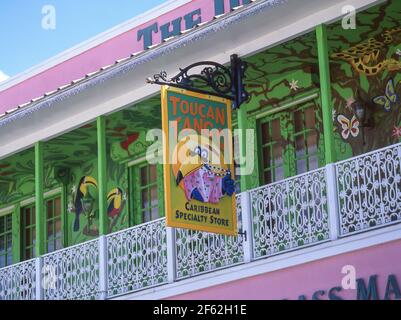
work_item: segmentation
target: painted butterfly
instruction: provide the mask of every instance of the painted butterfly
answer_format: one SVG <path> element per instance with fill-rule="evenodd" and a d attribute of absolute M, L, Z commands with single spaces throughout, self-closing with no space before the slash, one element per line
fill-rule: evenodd
<path fill-rule="evenodd" d="M 345 140 L 349 138 L 350 134 L 354 137 L 357 137 L 359 133 L 359 122 L 355 116 L 356 115 L 353 116 L 351 120 L 350 120 L 343 115 L 339 115 L 337 118 L 338 122 L 342 125 L 342 130 L 341 134 L 342 136 Z"/>
<path fill-rule="evenodd" d="M 401 127 L 398 127 L 394 126 L 393 130 L 392 134 L 393 133 L 392 135 L 397 138 L 401 138 Z"/>
<path fill-rule="evenodd" d="M 393 79 L 390 79 L 387 84 L 386 87 L 385 94 L 382 96 L 378 96 L 374 98 L 373 97 L 373 102 L 379 105 L 383 106 L 383 107 L 385 111 L 389 111 L 392 109 L 393 105 L 397 103 L 399 99 L 398 96 L 395 91 Z"/>

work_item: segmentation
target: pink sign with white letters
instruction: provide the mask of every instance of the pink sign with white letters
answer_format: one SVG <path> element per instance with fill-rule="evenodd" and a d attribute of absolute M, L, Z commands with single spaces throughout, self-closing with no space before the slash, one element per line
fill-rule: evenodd
<path fill-rule="evenodd" d="M 284 299 L 301 300 L 401 300 L 401 240 L 395 241 L 359 250 L 284 269 L 242 279 L 176 296 L 170 299 L 185 300 L 280 300 Z M 267 263 L 269 258 L 265 258 Z"/>

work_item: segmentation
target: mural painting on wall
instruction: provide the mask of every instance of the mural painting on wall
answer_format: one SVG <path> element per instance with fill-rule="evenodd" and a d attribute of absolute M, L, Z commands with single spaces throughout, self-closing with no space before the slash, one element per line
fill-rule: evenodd
<path fill-rule="evenodd" d="M 155 97 L 132 107 L 109 116 L 106 123 L 107 127 L 106 131 L 108 147 L 107 158 L 107 203 L 108 229 L 109 233 L 129 227 L 127 199 L 129 191 L 127 162 L 134 159 L 144 156 L 149 145 L 153 143 L 146 140 L 146 133 L 149 128 L 161 128 L 161 118 L 159 114 L 160 104 L 160 97 Z M 98 236 L 99 232 L 98 227 L 99 212 L 98 199 L 97 166 L 96 148 L 96 135 L 95 126 L 86 126 L 86 137 L 81 135 L 79 144 L 81 152 L 86 155 L 84 159 L 84 165 L 74 166 L 72 182 L 69 186 L 68 204 L 70 215 L 74 221 L 69 224 L 73 237 L 73 244 Z"/>
<path fill-rule="evenodd" d="M 49 191 L 64 185 L 66 192 L 66 201 L 67 205 L 66 226 L 68 245 L 72 245 L 93 239 L 99 234 L 98 225 L 99 214 L 98 201 L 96 124 L 88 124 L 80 128 L 65 134 L 45 143 L 45 190 Z M 127 162 L 145 155 L 148 146 L 154 142 L 146 141 L 146 133 L 148 128 L 161 128 L 160 105 L 160 97 L 154 97 L 135 106 L 109 116 L 107 122 L 107 191 L 107 210 L 109 222 L 109 232 L 114 232 L 129 227 L 127 196 L 129 194 Z M 30 149 L 0 162 L 0 208 L 6 207 L 23 200 L 34 196 L 34 150 Z M 62 182 L 56 180 L 54 168 L 68 168 L 70 173 L 68 179 Z"/>
<path fill-rule="evenodd" d="M 344 30 L 341 26 L 341 22 L 328 26 L 331 70 L 333 118 L 337 160 L 341 160 L 392 144 L 400 141 L 401 113 L 400 107 L 401 79 L 401 1 L 389 1 L 385 4 L 373 7 L 357 15 L 358 22 L 356 30 Z M 246 85 L 251 98 L 246 105 L 249 114 L 248 123 L 249 128 L 257 128 L 256 112 L 272 110 L 313 92 L 319 92 L 319 74 L 315 32 L 307 34 L 259 53 L 246 59 L 249 66 L 246 76 Z M 361 104 L 366 111 L 366 120 L 362 123 L 355 113 L 356 104 Z M 323 128 L 319 128 L 318 144 L 322 144 Z M 257 169 L 251 185 L 257 187 Z M 281 130 L 284 134 L 292 128 L 283 126 Z M 291 144 L 291 142 L 284 139 L 284 143 Z"/>
<path fill-rule="evenodd" d="M 109 120 L 113 125 L 113 129 L 106 133 L 112 138 L 111 151 L 110 149 L 112 161 L 121 162 L 145 155 L 147 149 L 153 142 L 146 140 L 146 134 L 149 129 L 161 128 L 160 101 L 160 97 L 157 96 L 140 103 L 133 108 L 125 110 L 110 116 Z"/>
<path fill-rule="evenodd" d="M 246 107 L 250 111 L 269 108 L 273 109 L 279 107 L 281 104 L 298 95 L 318 88 L 318 79 L 317 58 L 316 41 L 313 34 L 308 34 L 298 38 L 264 51 L 246 59 L 248 66 L 245 82 L 248 91 L 251 97 Z"/>
<path fill-rule="evenodd" d="M 0 164 L 0 208 L 9 205 L 27 198 L 31 198 L 34 194 L 34 187 L 35 183 L 34 174 L 34 154 L 33 149 L 22 152 L 16 155 L 4 160 Z M 57 186 L 57 182 L 53 176 L 52 166 L 46 165 L 44 169 L 44 186 L 47 191 Z"/>
<path fill-rule="evenodd" d="M 68 211 L 75 214 L 75 218 L 72 231 L 77 232 L 81 229 L 80 222 L 81 221 L 80 216 L 84 215 L 86 219 L 85 225 L 82 231 L 84 235 L 92 237 L 100 235 L 96 222 L 99 218 L 98 197 L 98 185 L 95 178 L 88 176 L 84 176 L 80 180 L 78 187 L 73 186 L 71 192 L 71 199 L 74 199 L 74 202 L 69 202 Z M 112 231 L 116 224 L 120 215 L 124 209 L 127 197 L 125 192 L 120 187 L 116 187 L 109 191 L 107 197 L 107 213 L 109 220 L 109 233 Z"/>
<path fill-rule="evenodd" d="M 35 167 L 34 166 L 33 160 L 29 161 L 29 160 L 23 163 L 16 163 L 9 161 L 0 164 L 0 205 L 11 203 L 20 199 L 26 195 L 32 193 L 34 190 L 34 176 L 30 173 L 30 169 Z"/>
<path fill-rule="evenodd" d="M 319 90 L 319 74 L 315 33 L 309 33 L 245 59 L 248 64 L 245 83 L 251 99 L 243 107 L 247 109 L 248 115 L 247 121 L 249 129 L 254 129 L 258 133 L 260 120 L 257 116 L 262 112 L 273 114 L 275 109 L 280 110 L 282 106 L 291 103 L 292 107 L 280 113 L 280 143 L 283 148 L 282 158 L 287 162 L 285 175 L 288 176 L 296 174 L 294 155 L 296 155 L 294 133 L 295 129 L 293 115 L 294 111 L 300 108 L 305 110 L 306 104 L 316 110 L 320 110 L 320 103 L 318 98 L 313 98 L 307 102 L 296 104 L 297 100 L 310 96 L 314 96 Z M 324 145 L 322 119 L 322 112 L 316 112 L 316 141 L 318 150 L 318 161 L 322 166 L 324 163 Z M 261 170 L 259 161 L 255 161 L 253 173 L 246 177 L 249 188 L 260 186 L 260 174 Z M 257 133 L 254 138 L 255 153 L 261 156 L 260 143 Z"/>
<path fill-rule="evenodd" d="M 357 30 L 344 31 L 339 25 L 330 26 L 329 31 L 329 45 L 331 49 L 331 76 L 334 113 L 335 131 L 342 142 L 337 141 L 337 159 L 341 160 L 350 156 L 355 156 L 399 142 L 401 136 L 398 130 L 401 124 L 401 107 L 399 98 L 401 93 L 401 29 L 400 25 L 401 17 L 401 3 L 396 1 L 390 1 L 383 5 L 374 7 L 357 15 Z M 358 118 L 357 108 L 365 111 L 364 119 Z"/>

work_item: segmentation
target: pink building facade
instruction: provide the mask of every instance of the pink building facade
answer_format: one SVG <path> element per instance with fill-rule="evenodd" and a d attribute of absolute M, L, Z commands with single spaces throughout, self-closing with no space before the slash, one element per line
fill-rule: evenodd
<path fill-rule="evenodd" d="M 401 241 L 394 241 L 388 243 L 331 257 L 308 263 L 239 280 L 173 297 L 170 299 L 185 300 L 242 300 L 246 299 L 255 300 L 279 300 L 283 299 L 298 300 L 397 300 L 401 299 L 400 283 L 401 275 L 401 264 L 397 258 L 401 256 Z"/>
<path fill-rule="evenodd" d="M 305 300 L 401 300 L 401 55 L 401 4 L 395 0 L 384 4 L 375 0 L 314 1 L 310 0 L 171 0 L 159 7 L 0 84 L 0 223 L 0 240 L 8 246 L 0 249 L 0 299 L 73 299 L 266 300 L 300 299 Z M 163 70 L 171 77 L 183 67 L 199 61 L 214 61 L 228 66 L 232 53 L 240 56 L 248 65 L 245 84 L 251 98 L 233 113 L 233 127 L 254 132 L 250 138 L 239 137 L 234 148 L 251 152 L 252 172 L 236 178 L 238 234 L 232 237 L 166 226 L 162 166 L 146 163 L 147 131 L 161 127 L 160 88 L 146 83 L 146 79 Z M 41 267 L 57 269 L 55 287 L 44 288 Z M 343 28 L 356 15 L 357 29 Z M 85 270 L 77 276 L 72 270 Z"/>

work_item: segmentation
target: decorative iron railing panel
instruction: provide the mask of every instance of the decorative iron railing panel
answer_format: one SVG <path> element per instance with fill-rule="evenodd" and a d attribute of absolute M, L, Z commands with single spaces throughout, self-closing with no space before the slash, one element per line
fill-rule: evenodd
<path fill-rule="evenodd" d="M 348 160 L 340 162 L 336 165 L 339 211 L 340 219 L 340 233 L 342 236 L 360 232 L 369 229 L 401 221 L 401 144 L 399 144 L 379 150 Z"/>
<path fill-rule="evenodd" d="M 28 261 L 0 269 L 0 300 L 69 299 L 92 299 L 109 298 L 166 283 L 174 278 L 178 280 L 232 266 L 248 261 L 278 254 L 330 240 L 330 221 L 334 232 L 339 224 L 341 237 L 383 226 L 401 222 L 401 143 L 347 160 L 335 163 L 335 173 L 332 166 L 316 170 L 237 195 L 238 230 L 242 231 L 243 214 L 247 231 L 252 226 L 252 234 L 247 233 L 252 245 L 244 241 L 243 235 L 232 237 L 183 229 L 167 230 L 164 218 L 112 234 L 102 238 L 71 247 Z M 42 286 L 43 293 L 35 288 L 39 282 Z M 244 209 L 240 207 L 242 195 L 250 195 L 243 198 Z M 107 292 L 100 292 L 100 288 L 107 288 Z M 171 254 L 171 260 L 167 260 L 167 254 Z M 338 234 L 331 234 L 334 240 Z"/>
<path fill-rule="evenodd" d="M 34 259 L 0 269 L 0 300 L 36 300 L 36 270 L 35 259 Z"/>
<path fill-rule="evenodd" d="M 243 239 L 242 235 L 234 236 L 227 236 L 210 233 L 177 228 L 175 233 L 176 237 L 176 273 L 177 279 L 181 279 L 211 271 L 239 264 L 244 262 Z M 241 198 L 238 194 L 236 200 L 237 205 L 238 229 L 242 231 L 241 216 Z"/>
<path fill-rule="evenodd" d="M 81 300 L 100 299 L 99 286 L 100 282 L 99 275 L 99 243 L 97 239 L 87 242 L 52 253 L 48 254 L 43 257 L 43 277 L 42 281 L 44 288 L 44 300 Z"/>
<path fill-rule="evenodd" d="M 108 258 L 108 295 L 113 296 L 139 290 L 144 288 L 167 283 L 167 239 L 165 217 L 154 221 L 112 234 L 107 236 Z"/>
<path fill-rule="evenodd" d="M 254 259 L 272 255 L 329 239 L 329 220 L 327 204 L 326 179 L 325 169 L 320 169 L 298 176 L 294 177 L 250 191 L 252 216 Z"/>

